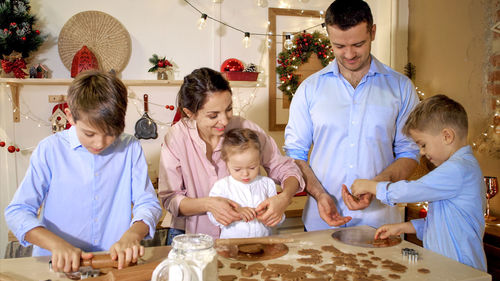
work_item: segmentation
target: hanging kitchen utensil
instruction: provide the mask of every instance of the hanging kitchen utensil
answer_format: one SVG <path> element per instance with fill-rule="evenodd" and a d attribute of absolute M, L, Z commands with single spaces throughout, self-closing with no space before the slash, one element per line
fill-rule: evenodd
<path fill-rule="evenodd" d="M 136 122 L 135 129 L 135 137 L 139 139 L 155 139 L 158 137 L 157 130 L 157 126 L 154 122 L 148 115 L 148 95 L 144 93 L 144 113 L 142 117 Z"/>

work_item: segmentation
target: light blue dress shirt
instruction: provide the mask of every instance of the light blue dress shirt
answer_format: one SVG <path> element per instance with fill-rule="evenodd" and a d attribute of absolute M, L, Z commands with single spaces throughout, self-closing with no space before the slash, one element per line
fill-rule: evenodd
<path fill-rule="evenodd" d="M 417 232 L 417 237 L 422 240 L 424 247 L 433 251 L 483 271 L 486 271 L 486 260 L 482 242 L 485 226 L 484 215 L 485 203 L 485 186 L 482 173 L 478 163 L 472 153 L 470 146 L 465 146 L 458 150 L 445 162 L 418 180 L 414 181 L 400 181 L 395 183 L 381 182 L 377 183 L 377 198 L 387 204 L 420 202 L 429 200 L 427 218 L 411 221 Z"/>
<path fill-rule="evenodd" d="M 333 197 L 341 216 L 351 216 L 352 220 L 344 226 L 365 225 L 378 227 L 385 223 L 400 222 L 402 218 L 396 207 L 386 206 L 376 199 L 366 209 L 359 211 L 351 211 L 344 204 L 341 193 L 342 183 L 349 187 L 356 178 L 373 178 L 396 160 L 403 157 L 417 159 L 418 147 L 411 139 L 402 133 L 402 129 L 409 114 L 419 101 L 413 85 L 409 79 L 386 66 L 372 56 L 370 69 L 355 89 L 341 74 L 336 60 L 301 83 L 291 103 L 289 121 L 285 130 L 285 148 L 287 155 L 295 159 L 307 161 L 309 149 L 313 145 L 309 163 L 316 176 L 327 192 Z M 316 199 L 309 197 L 303 213 L 303 220 L 307 230 L 318 230 L 332 228 L 319 217 Z"/>
<path fill-rule="evenodd" d="M 98 155 L 91 154 L 80 143 L 74 127 L 70 129 L 57 133 L 42 140 L 32 154 L 26 175 L 5 212 L 7 224 L 23 246 L 30 245 L 25 239 L 25 234 L 31 229 L 41 226 L 46 228 L 74 246 L 88 252 L 99 251 L 107 251 L 135 221 L 142 221 L 149 226 L 149 233 L 145 239 L 151 239 L 154 235 L 157 222 L 161 215 L 161 207 L 148 175 L 147 166 L 139 141 L 132 136 L 122 133 L 112 145 Z M 49 251 L 34 245 L 33 256 L 50 255 Z M 40 219 L 37 218 L 37 211 L 43 203 Z"/>

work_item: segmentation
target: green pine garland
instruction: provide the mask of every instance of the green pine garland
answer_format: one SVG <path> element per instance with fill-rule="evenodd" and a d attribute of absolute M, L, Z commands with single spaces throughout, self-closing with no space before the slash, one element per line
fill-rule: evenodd
<path fill-rule="evenodd" d="M 0 59 L 2 59 L 2 55 L 10 55 L 13 51 L 21 53 L 23 57 L 28 57 L 31 52 L 37 50 L 47 37 L 40 34 L 39 30 L 33 28 L 37 18 L 29 13 L 31 8 L 28 0 L 0 0 Z"/>
<path fill-rule="evenodd" d="M 299 85 L 299 75 L 293 73 L 300 65 L 307 62 L 312 53 L 316 53 L 322 64 L 324 66 L 328 65 L 334 58 L 334 57 L 329 39 L 324 35 L 317 31 L 311 34 L 309 33 L 301 33 L 294 36 L 294 45 L 292 49 L 282 51 L 278 56 L 278 66 L 276 69 L 281 83 L 278 88 L 291 99 L 292 99 Z"/>

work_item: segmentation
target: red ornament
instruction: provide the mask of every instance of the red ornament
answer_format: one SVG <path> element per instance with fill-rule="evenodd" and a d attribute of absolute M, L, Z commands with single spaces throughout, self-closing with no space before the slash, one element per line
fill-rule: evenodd
<path fill-rule="evenodd" d="M 82 71 L 94 69 L 99 69 L 97 59 L 93 53 L 84 45 L 75 55 L 72 62 L 71 73 L 71 77 L 73 78 Z"/>
<path fill-rule="evenodd" d="M 242 71 L 244 70 L 244 66 L 242 62 L 239 60 L 234 58 L 230 58 L 230 59 L 225 60 L 221 66 L 221 72 L 236 71 Z"/>
<path fill-rule="evenodd" d="M 421 208 L 419 211 L 419 217 L 421 218 L 425 218 L 427 215 L 427 210 L 425 208 Z"/>
<path fill-rule="evenodd" d="M 40 31 L 39 30 L 35 30 L 35 33 L 39 35 L 40 33 Z"/>
<path fill-rule="evenodd" d="M 8 147 L 8 152 L 13 153 L 15 152 L 15 147 L 11 145 L 11 146 Z"/>
<path fill-rule="evenodd" d="M 26 37 L 24 37 L 20 38 L 24 41 L 26 41 Z"/>
<path fill-rule="evenodd" d="M 0 147 L 4 147 L 5 146 L 5 142 L 1 141 L 0 143 Z"/>
<path fill-rule="evenodd" d="M 172 110 L 174 110 L 174 105 L 170 105 L 169 109 Z"/>
<path fill-rule="evenodd" d="M 21 151 L 20 150 L 18 147 L 14 150 L 17 152 Z"/>

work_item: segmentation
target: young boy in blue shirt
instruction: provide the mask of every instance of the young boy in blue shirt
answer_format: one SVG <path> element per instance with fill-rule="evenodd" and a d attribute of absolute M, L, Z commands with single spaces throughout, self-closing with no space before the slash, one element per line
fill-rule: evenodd
<path fill-rule="evenodd" d="M 437 167 L 426 175 L 415 181 L 379 182 L 363 179 L 356 180 L 350 188 L 354 196 L 369 193 L 376 195 L 377 199 L 388 205 L 393 205 L 397 203 L 429 201 L 427 217 L 402 223 L 383 225 L 376 230 L 375 238 L 386 238 L 391 235 L 399 235 L 403 233 L 416 233 L 418 238 L 422 240 L 424 247 L 482 271 L 486 271 L 486 260 L 482 241 L 484 233 L 485 223 L 483 215 L 485 203 L 485 188 L 482 174 L 479 165 L 467 143 L 468 126 L 467 115 L 464 109 L 460 104 L 444 95 L 436 95 L 422 101 L 409 116 L 403 129 L 404 133 L 412 137 L 420 148 L 420 154 L 426 157 Z"/>
<path fill-rule="evenodd" d="M 67 99 L 68 107 L 65 112 L 72 127 L 42 140 L 32 154 L 29 167 L 23 180 L 5 211 L 5 217 L 9 227 L 23 246 L 34 244 L 33 256 L 52 255 L 52 265 L 54 270 L 67 272 L 79 270 L 80 258 L 89 260 L 92 256 L 91 252 L 109 250 L 111 257 L 118 262 L 120 269 L 144 254 L 144 247 L 139 244 L 142 239 L 151 239 L 154 235 L 157 222 L 161 215 L 161 208 L 156 194 L 148 177 L 146 161 L 140 143 L 134 137 L 124 133 L 127 98 L 127 90 L 123 83 L 112 74 L 95 71 L 87 71 L 79 75 L 69 87 Z M 40 219 L 37 218 L 37 212 L 42 205 Z"/>

